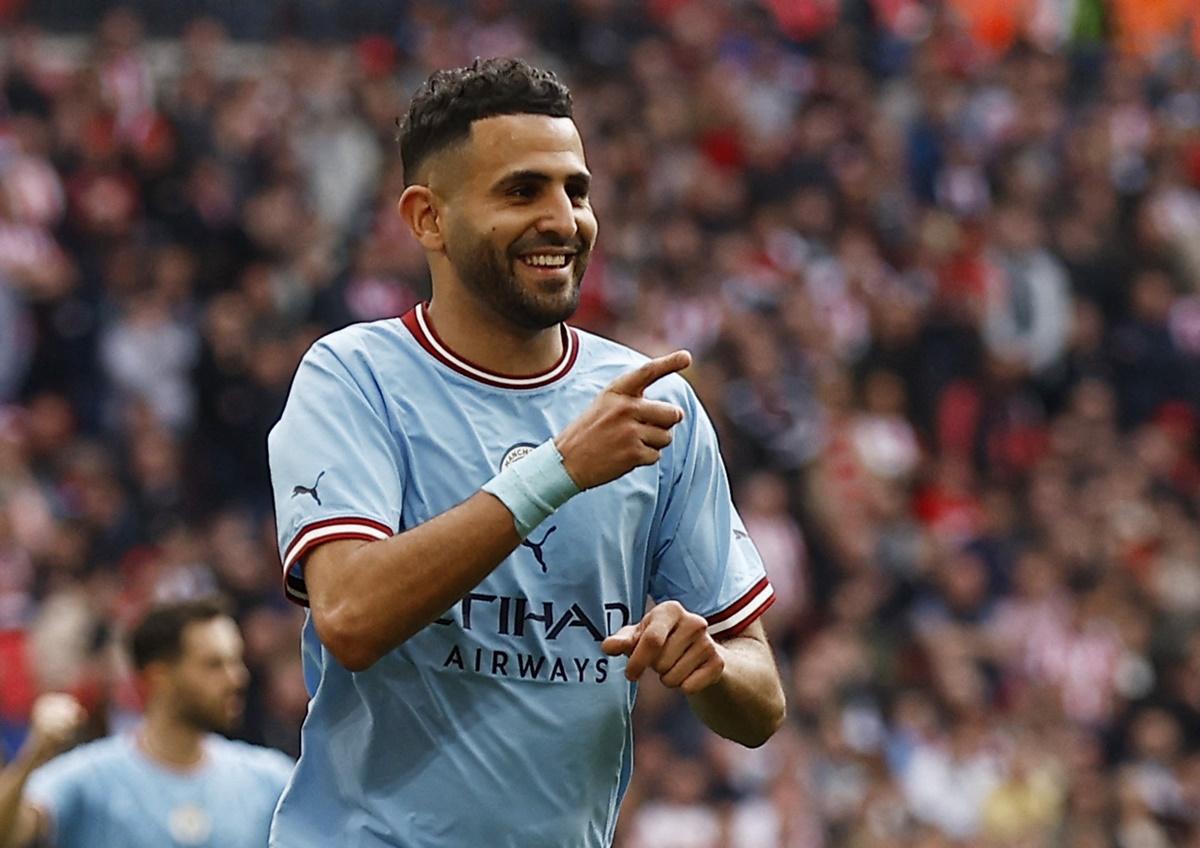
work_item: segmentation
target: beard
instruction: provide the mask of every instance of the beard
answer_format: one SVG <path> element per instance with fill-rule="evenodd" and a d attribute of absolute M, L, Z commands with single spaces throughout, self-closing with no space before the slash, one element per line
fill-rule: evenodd
<path fill-rule="evenodd" d="M 580 237 L 566 240 L 550 234 L 516 241 L 505 251 L 496 248 L 474 231 L 463 228 L 462 236 L 446 241 L 447 256 L 465 287 L 496 313 L 523 330 L 538 331 L 553 327 L 569 319 L 578 308 L 582 281 L 590 256 L 590 245 Z M 571 264 L 571 279 L 565 290 L 550 282 L 544 290 L 522 284 L 515 272 L 518 254 L 527 253 L 542 247 L 570 248 L 576 251 Z"/>
<path fill-rule="evenodd" d="M 223 704 L 215 702 L 211 699 L 186 698 L 178 706 L 180 717 L 184 722 L 199 730 L 212 733 L 228 734 L 236 729 L 240 723 L 242 717 L 240 709 L 231 713 Z"/>

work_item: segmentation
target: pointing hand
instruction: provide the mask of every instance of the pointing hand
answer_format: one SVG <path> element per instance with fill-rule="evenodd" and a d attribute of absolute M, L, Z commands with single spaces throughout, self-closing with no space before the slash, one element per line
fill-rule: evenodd
<path fill-rule="evenodd" d="M 678 351 L 649 361 L 621 375 L 608 386 L 579 417 L 564 429 L 555 440 L 567 472 L 581 489 L 589 489 L 618 478 L 636 467 L 655 464 L 672 439 L 671 429 L 683 419 L 683 411 L 677 405 L 643 398 L 644 390 L 667 375 L 681 371 L 691 364 L 691 355 L 686 351 Z"/>
<path fill-rule="evenodd" d="M 689 611 L 676 601 L 668 601 L 653 608 L 638 624 L 625 626 L 603 641 L 602 650 L 610 656 L 627 655 L 626 678 L 637 681 L 647 668 L 653 668 L 667 687 L 680 689 L 687 695 L 695 694 L 720 680 L 726 666 L 722 649 L 708 633 L 706 619 Z"/>

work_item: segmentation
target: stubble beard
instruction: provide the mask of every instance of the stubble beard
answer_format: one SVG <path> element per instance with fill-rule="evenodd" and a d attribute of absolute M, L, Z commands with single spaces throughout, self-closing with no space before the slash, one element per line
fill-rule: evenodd
<path fill-rule="evenodd" d="M 447 246 L 447 254 L 462 284 L 495 312 L 522 330 L 541 331 L 558 325 L 572 317 L 579 305 L 582 279 L 590 257 L 590 247 L 583 245 L 574 256 L 570 284 L 566 290 L 545 293 L 528 288 L 515 276 L 514 265 L 519 259 L 496 249 L 484 239 L 473 233 L 462 251 Z"/>
<path fill-rule="evenodd" d="M 240 710 L 237 715 L 230 715 L 224 708 L 223 704 L 206 704 L 194 699 L 188 699 L 179 705 L 179 715 L 182 720 L 197 730 L 208 733 L 216 733 L 226 735 L 234 731 L 240 723 L 241 717 Z"/>

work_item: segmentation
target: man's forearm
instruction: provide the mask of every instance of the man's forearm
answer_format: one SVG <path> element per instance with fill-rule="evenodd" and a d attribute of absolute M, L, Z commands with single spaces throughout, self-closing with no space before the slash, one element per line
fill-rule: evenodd
<path fill-rule="evenodd" d="M 22 754 L 6 767 L 0 770 L 0 848 L 18 848 L 27 844 L 34 835 L 31 831 L 34 817 L 22 809 L 22 802 L 25 785 L 36 765 L 32 757 Z"/>
<path fill-rule="evenodd" d="M 760 625 L 756 623 L 750 635 L 739 636 L 719 645 L 725 660 L 725 671 L 717 683 L 689 697 L 689 702 L 693 710 L 710 729 L 722 736 L 750 747 L 757 747 L 766 742 L 782 723 L 785 715 L 785 700 L 774 659 Z"/>

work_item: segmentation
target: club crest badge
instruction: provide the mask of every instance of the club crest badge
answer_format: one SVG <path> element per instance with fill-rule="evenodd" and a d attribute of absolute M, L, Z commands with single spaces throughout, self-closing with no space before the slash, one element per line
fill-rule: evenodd
<path fill-rule="evenodd" d="M 187 803 L 174 808 L 171 812 L 168 821 L 168 828 L 171 835 L 177 842 L 183 845 L 196 846 L 206 843 L 212 833 L 212 822 L 207 812 L 196 804 Z"/>
<path fill-rule="evenodd" d="M 502 459 L 500 465 L 500 471 L 504 470 L 514 463 L 525 457 L 535 449 L 538 445 L 523 443 L 518 443 L 507 450 Z"/>

